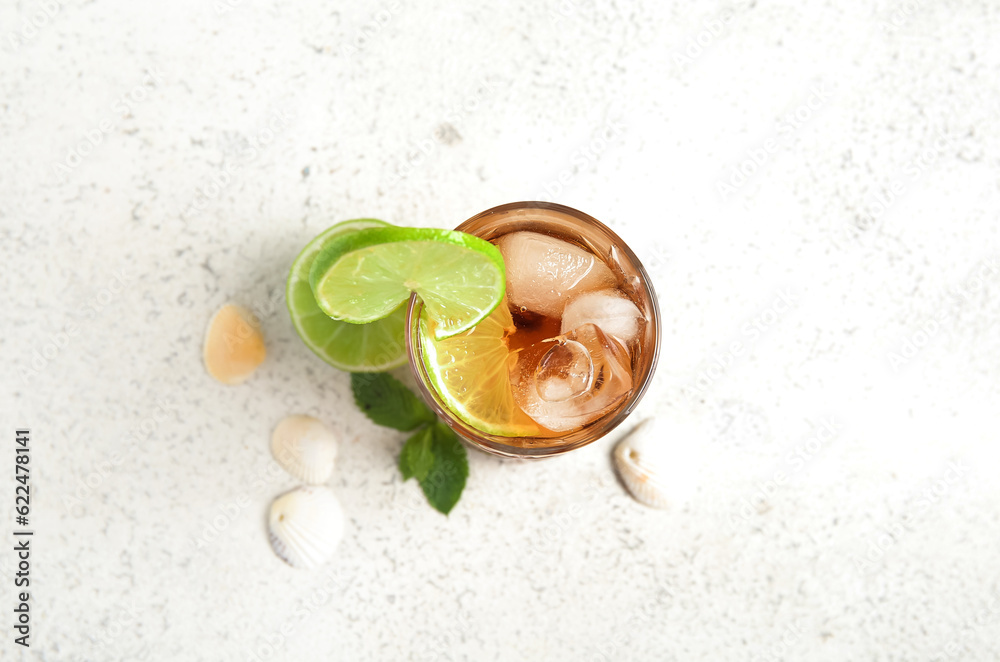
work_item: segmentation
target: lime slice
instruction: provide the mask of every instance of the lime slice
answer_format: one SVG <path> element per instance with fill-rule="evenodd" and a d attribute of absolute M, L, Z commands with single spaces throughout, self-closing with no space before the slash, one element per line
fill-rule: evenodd
<path fill-rule="evenodd" d="M 286 303 L 295 329 L 305 344 L 324 361 L 339 369 L 352 372 L 374 372 L 388 370 L 404 364 L 407 359 L 404 339 L 405 307 L 401 306 L 382 319 L 368 324 L 352 324 L 332 319 L 319 308 L 309 284 L 309 274 L 314 260 L 326 243 L 334 237 L 351 234 L 373 227 L 390 227 L 387 223 L 374 219 L 359 219 L 340 223 L 329 228 L 311 241 L 302 251 L 292 265 L 286 285 Z"/>
<path fill-rule="evenodd" d="M 512 318 L 507 305 L 500 305 L 488 317 L 471 330 L 443 340 L 434 339 L 429 334 L 425 317 L 421 313 L 420 324 L 422 357 L 429 381 L 452 413 L 473 427 L 486 433 L 511 437 L 537 436 L 543 433 L 542 429 L 514 403 L 508 371 L 509 350 L 506 338 L 514 329 Z"/>
<path fill-rule="evenodd" d="M 419 295 L 431 321 L 434 336 L 440 339 L 471 329 L 492 312 L 505 297 L 505 272 L 500 251 L 487 241 L 461 232 L 418 228 L 377 227 L 333 237 L 316 257 L 310 272 L 310 283 L 320 308 L 332 318 L 353 323 L 368 323 L 385 317 L 406 301 L 413 291 Z"/>

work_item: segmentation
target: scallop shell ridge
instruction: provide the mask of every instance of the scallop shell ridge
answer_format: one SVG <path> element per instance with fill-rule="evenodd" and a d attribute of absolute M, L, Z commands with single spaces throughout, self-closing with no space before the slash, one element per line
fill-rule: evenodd
<path fill-rule="evenodd" d="M 325 487 L 303 486 L 282 494 L 272 502 L 269 515 L 269 538 L 273 549 L 280 558 L 293 567 L 305 569 L 316 568 L 330 558 L 336 549 L 343 535 L 344 518 L 340 504 L 333 492 Z"/>
<path fill-rule="evenodd" d="M 664 443 L 654 437 L 654 419 L 648 418 L 644 420 L 616 445 L 613 456 L 615 467 L 625 486 L 634 499 L 648 507 L 664 509 L 672 505 L 669 497 L 666 481 L 661 469 L 663 460 L 661 454 L 649 452 L 655 443 Z"/>
<path fill-rule="evenodd" d="M 322 422 L 310 416 L 294 415 L 282 419 L 272 432 L 271 451 L 276 461 L 292 476 L 308 484 L 321 484 L 329 479 L 334 469 L 337 455 L 337 439 L 332 430 Z"/>

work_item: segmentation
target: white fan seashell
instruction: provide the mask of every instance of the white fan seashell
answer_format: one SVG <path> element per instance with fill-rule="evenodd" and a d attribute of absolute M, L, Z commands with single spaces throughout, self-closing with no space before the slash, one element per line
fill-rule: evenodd
<path fill-rule="evenodd" d="M 280 558 L 295 568 L 310 569 L 318 567 L 332 556 L 343 535 L 344 517 L 339 501 L 329 488 L 316 486 L 303 486 L 290 491 L 276 498 L 271 504 L 269 518 L 269 538 L 273 549 Z"/>
<path fill-rule="evenodd" d="M 624 484 L 632 496 L 642 504 L 655 508 L 666 508 L 678 505 L 691 497 L 697 490 L 699 483 L 712 467 L 706 452 L 707 442 L 697 415 L 693 412 L 675 410 L 668 417 L 646 418 L 618 443 L 613 454 L 615 466 Z"/>
<path fill-rule="evenodd" d="M 656 451 L 657 440 L 653 438 L 654 419 L 648 418 L 643 421 L 618 443 L 614 451 L 614 463 L 623 483 L 633 497 L 642 504 L 655 508 L 667 508 L 671 505 L 664 479 L 661 475 L 662 454 Z"/>
<path fill-rule="evenodd" d="M 312 417 L 303 415 L 292 415 L 281 420 L 273 431 L 271 442 L 271 451 L 276 461 L 292 476 L 308 484 L 321 484 L 329 479 L 334 469 L 338 448 L 337 439 L 333 431 L 322 422 Z"/>

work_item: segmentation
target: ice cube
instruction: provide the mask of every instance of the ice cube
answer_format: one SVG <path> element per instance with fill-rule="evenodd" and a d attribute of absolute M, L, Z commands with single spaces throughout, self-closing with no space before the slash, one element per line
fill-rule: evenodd
<path fill-rule="evenodd" d="M 520 231 L 505 235 L 496 242 L 505 262 L 507 277 L 507 300 L 512 306 L 552 317 L 559 317 L 571 293 L 581 293 L 615 286 L 614 274 L 601 259 L 585 250 L 568 242 L 534 232 Z"/>
<path fill-rule="evenodd" d="M 519 407 L 530 417 L 544 427 L 559 432 L 577 429 L 597 419 L 620 403 L 630 392 L 632 385 L 629 357 L 624 347 L 592 323 L 585 323 L 569 333 L 534 344 L 520 351 L 510 369 L 514 398 Z"/>
<path fill-rule="evenodd" d="M 560 333 L 564 334 L 587 323 L 593 323 L 607 334 L 613 336 L 627 346 L 638 335 L 643 314 L 634 303 L 618 290 L 601 290 L 583 294 L 571 299 L 566 305 L 563 314 Z"/>
<path fill-rule="evenodd" d="M 586 346 L 574 340 L 567 340 L 551 347 L 541 358 L 535 371 L 535 381 L 539 397 L 546 402 L 560 402 L 578 396 L 590 388 L 593 381 L 593 365 L 590 354 Z"/>

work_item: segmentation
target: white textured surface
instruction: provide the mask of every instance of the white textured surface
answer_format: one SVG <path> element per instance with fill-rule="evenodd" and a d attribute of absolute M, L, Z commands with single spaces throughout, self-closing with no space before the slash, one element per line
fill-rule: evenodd
<path fill-rule="evenodd" d="M 0 224 L 3 465 L 10 467 L 13 425 L 31 425 L 34 436 L 34 640 L 29 653 L 12 644 L 11 470 L 0 471 L 5 537 L 0 562 L 3 660 L 251 660 L 387 660 L 911 660 L 1000 658 L 1000 488 L 996 479 L 1000 288 L 1000 178 L 1000 12 L 995 2 L 737 3 L 728 5 L 590 0 L 537 3 L 332 3 L 310 0 L 65 1 L 39 29 L 23 28 L 48 3 L 28 0 L 0 5 Z M 685 507 L 671 513 L 641 508 L 627 497 L 609 468 L 612 437 L 561 459 L 526 465 L 475 454 L 464 499 L 448 519 L 427 508 L 415 484 L 401 482 L 394 464 L 402 435 L 369 425 L 350 403 L 347 377 L 321 364 L 295 337 L 281 301 L 285 272 L 298 247 L 335 220 L 371 215 L 401 224 L 449 227 L 496 203 L 551 196 L 610 223 L 650 265 L 664 312 L 663 350 L 656 383 L 640 412 L 680 417 L 666 407 L 679 388 L 703 385 L 698 417 L 706 438 L 677 456 L 702 469 L 702 485 Z M 291 411 L 319 415 L 345 438 L 332 485 L 349 515 L 347 535 L 336 557 L 321 573 L 295 572 L 274 558 L 265 535 L 266 504 L 293 482 L 269 471 L 268 438 L 274 423 Z M 270 356 L 252 381 L 234 389 L 211 382 L 200 366 L 202 331 L 214 309 L 232 299 L 263 311 Z M 102 140 L 66 173 L 53 167 L 101 127 Z M 754 155 L 765 163 L 741 183 L 732 168 Z M 217 195 L 211 187 L 228 163 L 240 167 Z M 923 346 L 900 365 L 892 356 L 910 341 Z M 64 348 L 45 349 L 62 330 L 74 332 Z M 703 52 L 681 61 L 701 32 Z M 31 374 L 34 351 L 53 356 Z M 881 214 L 875 196 L 895 198 Z"/>

